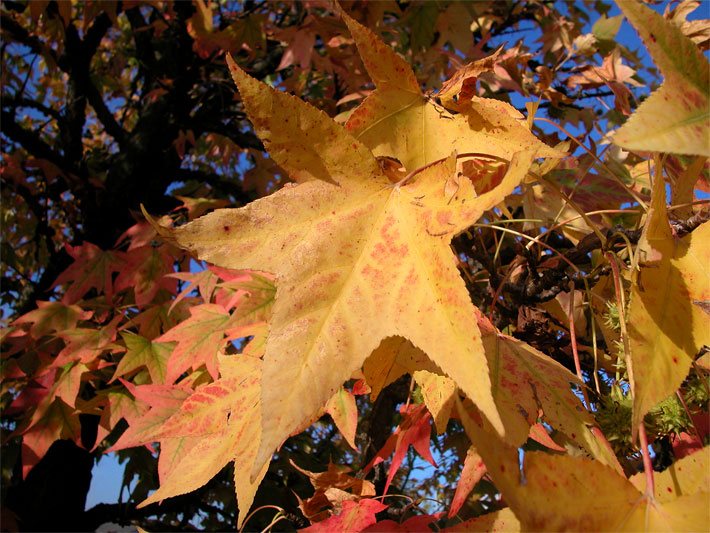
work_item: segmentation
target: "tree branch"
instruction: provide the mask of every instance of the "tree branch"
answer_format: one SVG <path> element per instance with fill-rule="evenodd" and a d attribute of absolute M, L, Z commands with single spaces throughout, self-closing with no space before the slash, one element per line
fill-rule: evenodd
<path fill-rule="evenodd" d="M 32 108 L 40 112 L 49 117 L 53 118 L 59 122 L 60 122 L 62 118 L 60 112 L 32 99 L 20 96 L 13 97 L 11 96 L 3 98 L 3 103 L 14 109 L 24 107 Z"/>
<path fill-rule="evenodd" d="M 22 127 L 16 122 L 14 114 L 3 110 L 0 115 L 0 119 L 2 122 L 3 133 L 10 139 L 29 151 L 33 155 L 38 158 L 45 159 L 63 169 L 67 169 L 78 176 L 84 175 L 79 169 L 64 157 L 51 148 L 48 144 L 41 139 L 37 133 L 28 131 Z"/>
<path fill-rule="evenodd" d="M 45 46 L 43 42 L 38 38 L 32 35 L 23 27 L 12 18 L 4 14 L 0 15 L 0 23 L 3 33 L 7 33 L 14 40 L 30 48 L 35 54 L 47 56 L 56 64 L 58 59 L 55 51 L 49 47 Z"/>

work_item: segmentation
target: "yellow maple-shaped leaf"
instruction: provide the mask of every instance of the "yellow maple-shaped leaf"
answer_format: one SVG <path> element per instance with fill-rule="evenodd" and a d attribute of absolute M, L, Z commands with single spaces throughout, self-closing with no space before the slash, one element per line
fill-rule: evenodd
<path fill-rule="evenodd" d="M 662 472 L 654 472 L 654 496 L 661 502 L 671 501 L 680 496 L 692 495 L 701 492 L 710 493 L 710 447 L 705 447 L 700 451 L 679 459 Z M 644 472 L 633 475 L 630 480 L 638 490 L 645 491 L 646 481 Z"/>
<path fill-rule="evenodd" d="M 485 462 L 489 474 L 520 522 L 522 531 L 706 531 L 710 525 L 707 505 L 709 494 L 704 492 L 681 496 L 667 501 L 648 497 L 617 471 L 597 461 L 584 458 L 538 452 L 526 452 L 521 470 L 518 448 L 508 445 L 495 434 L 487 421 L 470 402 L 457 399 L 457 409 L 467 434 Z"/>
<path fill-rule="evenodd" d="M 629 372 L 634 401 L 632 421 L 634 434 L 646 413 L 658 403 L 675 392 L 687 376 L 692 362 L 703 345 L 710 345 L 710 317 L 699 304 L 710 300 L 710 223 L 705 223 L 680 240 L 673 236 L 668 220 L 664 181 L 658 173 L 653 185 L 651 206 L 639 248 L 640 269 L 632 286 L 627 321 L 630 355 Z"/>
<path fill-rule="evenodd" d="M 651 9 L 634 0 L 625 0 L 617 2 L 623 13 L 638 32 L 664 77 L 664 84 L 648 98 L 613 136 L 614 143 L 626 149 L 710 156 L 710 140 L 708 124 L 710 119 L 710 104 L 708 88 L 710 84 L 710 69 L 707 59 L 694 43 L 682 33 L 680 28 Z"/>
<path fill-rule="evenodd" d="M 459 153 L 484 153 L 510 160 L 513 154 L 522 150 L 534 150 L 539 157 L 560 157 L 564 154 L 545 145 L 528 130 L 524 119 L 512 106 L 496 100 L 475 98 L 466 106 L 461 107 L 458 114 L 453 114 L 423 95 L 418 82 L 409 64 L 373 33 L 343 12 L 341 16 L 351 32 L 367 70 L 376 88 L 349 117 L 346 126 L 353 135 L 371 149 L 375 155 L 395 157 L 410 171 L 448 156 L 455 145 Z"/>
<path fill-rule="evenodd" d="M 252 481 L 252 469 L 258 448 L 261 420 L 260 404 L 262 361 L 257 358 L 241 355 L 220 357 L 220 378 L 213 383 L 200 387 L 182 403 L 179 410 L 164 422 L 151 436 L 151 440 L 159 440 L 161 444 L 161 458 L 165 452 L 171 456 L 171 463 L 161 478 L 160 488 L 138 506 L 142 507 L 175 496 L 190 492 L 202 486 L 214 477 L 227 463 L 234 461 L 234 480 L 239 509 L 238 526 L 243 521 L 252 503 L 257 489 L 269 466 L 261 467 Z"/>
<path fill-rule="evenodd" d="M 709 493 L 699 493 L 664 502 L 649 498 L 633 486 L 629 481 L 601 463 L 582 458 L 566 456 L 557 456 L 536 452 L 526 454 L 524 464 L 525 487 L 516 491 L 515 505 L 510 495 L 505 495 L 526 530 L 621 531 L 706 531 L 710 525 L 708 510 Z"/>
<path fill-rule="evenodd" d="M 404 184 L 393 185 L 380 168 L 372 152 L 328 116 L 295 97 L 279 92 L 249 77 L 230 60 L 230 67 L 246 109 L 268 150 L 279 166 L 304 181 L 241 208 L 218 210 L 184 226 L 172 229 L 159 228 L 163 235 L 202 259 L 223 267 L 253 269 L 276 274 L 277 291 L 264 358 L 262 404 L 262 440 L 253 475 L 287 436 L 318 412 L 326 402 L 386 337 L 399 334 L 423 350 L 484 411 L 502 433 L 503 428 L 490 392 L 490 380 L 470 297 L 456 267 L 457 260 L 450 247 L 450 240 L 514 190 L 526 173 L 534 156 L 531 151 L 515 154 L 499 187 L 477 197 L 470 182 L 464 179 L 454 197 L 446 197 L 444 184 L 455 172 L 456 158 L 452 156 L 419 172 Z"/>

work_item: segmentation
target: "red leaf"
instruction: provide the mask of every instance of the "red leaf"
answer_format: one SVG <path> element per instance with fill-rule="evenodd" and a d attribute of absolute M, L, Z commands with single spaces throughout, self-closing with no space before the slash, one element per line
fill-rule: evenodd
<path fill-rule="evenodd" d="M 384 493 L 387 492 L 393 478 L 402 463 L 410 445 L 426 460 L 435 467 L 437 466 L 431 454 L 429 445 L 431 430 L 431 415 L 424 404 L 418 405 L 403 406 L 400 411 L 404 416 L 402 423 L 388 439 L 385 444 L 365 469 L 367 473 L 373 466 L 382 462 L 394 452 L 394 456 L 388 472 Z"/>
<path fill-rule="evenodd" d="M 177 285 L 177 280 L 165 276 L 173 272 L 173 264 L 174 258 L 162 248 L 155 248 L 150 245 L 130 250 L 125 256 L 125 264 L 116 280 L 116 291 L 133 287 L 136 306 L 144 306 L 150 303 L 160 289 L 164 289 L 171 293 L 175 293 Z"/>
<path fill-rule="evenodd" d="M 691 416 L 695 430 L 693 435 L 683 432 L 676 436 L 672 443 L 674 455 L 677 459 L 693 454 L 697 451 L 702 450 L 710 432 L 710 417 L 707 412 L 701 412 Z"/>
<path fill-rule="evenodd" d="M 78 246 L 65 245 L 65 250 L 75 260 L 56 280 L 53 287 L 64 285 L 68 286 L 61 302 L 68 304 L 76 302 L 93 289 L 110 297 L 113 293 L 113 287 L 111 279 L 112 273 L 120 271 L 121 267 L 121 262 L 118 256 L 113 252 L 106 252 L 91 243 L 87 242 Z"/>
<path fill-rule="evenodd" d="M 121 235 L 117 240 L 115 246 L 120 247 L 125 241 L 130 240 L 130 244 L 126 250 L 131 251 L 137 248 L 150 245 L 155 240 L 157 233 L 153 227 L 147 221 L 141 221 L 132 226 Z"/>
<path fill-rule="evenodd" d="M 441 512 L 434 515 L 422 515 L 413 517 L 400 524 L 392 520 L 383 520 L 372 525 L 363 530 L 363 532 L 372 533 L 418 533 L 431 531 L 428 525 L 440 518 Z"/>
<path fill-rule="evenodd" d="M 350 501 L 344 501 L 340 513 L 299 531 L 311 533 L 321 532 L 325 533 L 340 532 L 358 532 L 363 530 L 376 522 L 376 514 L 389 507 L 376 500 L 368 499 L 363 499 L 358 502 Z"/>

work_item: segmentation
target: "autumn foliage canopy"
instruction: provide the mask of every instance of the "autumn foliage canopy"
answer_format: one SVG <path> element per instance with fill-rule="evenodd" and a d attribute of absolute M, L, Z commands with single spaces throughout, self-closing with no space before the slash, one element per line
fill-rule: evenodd
<path fill-rule="evenodd" d="M 475 531 L 561 530 L 694 531 L 710 528 L 708 425 L 710 318 L 710 229 L 708 203 L 710 24 L 696 15 L 694 1 L 649 6 L 635 0 L 604 2 L 246 2 L 90 1 L 3 2 L 2 140 L 3 292 L 2 366 L 3 530 L 94 529 L 106 521 L 154 530 Z M 114 452 L 125 466 L 123 501 L 83 510 L 95 459 Z M 638 45 L 621 44 L 618 35 L 626 19 L 628 35 L 641 37 Z"/>

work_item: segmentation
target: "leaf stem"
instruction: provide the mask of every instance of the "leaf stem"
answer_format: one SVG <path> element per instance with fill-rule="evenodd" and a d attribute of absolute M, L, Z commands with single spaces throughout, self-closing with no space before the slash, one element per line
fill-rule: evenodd
<path fill-rule="evenodd" d="M 569 325 L 570 341 L 572 349 L 576 372 L 577 376 L 583 384 L 582 388 L 582 392 L 587 409 L 590 409 L 590 403 L 587 394 L 582 373 L 577 344 L 574 316 L 575 286 L 574 281 L 570 281 L 570 286 L 568 312 Z"/>
<path fill-rule="evenodd" d="M 648 442 L 644 422 L 640 421 L 638 429 L 640 446 L 643 460 L 644 469 L 646 480 L 646 495 L 650 500 L 654 500 L 655 491 L 653 469 L 648 449 Z"/>
<path fill-rule="evenodd" d="M 410 172 L 402 179 L 394 184 L 393 187 L 397 188 L 404 185 L 416 175 L 431 167 L 444 161 L 449 157 L 445 157 L 431 162 Z M 470 152 L 457 154 L 455 156 L 457 160 L 464 158 L 475 157 L 492 159 L 500 162 L 509 163 L 509 161 L 503 158 L 489 154 Z"/>
<path fill-rule="evenodd" d="M 605 256 L 609 262 L 612 269 L 613 278 L 618 311 L 622 342 L 624 349 L 624 356 L 626 363 L 626 367 L 629 380 L 633 390 L 634 385 L 633 370 L 630 358 L 630 348 L 628 342 L 628 337 L 626 328 L 625 307 L 625 300 L 623 291 L 621 286 L 620 273 L 616 255 L 611 252 L 606 252 Z M 618 381 L 619 376 L 616 377 Z"/>
<path fill-rule="evenodd" d="M 274 509 L 278 511 L 274 518 L 275 518 L 281 515 L 285 510 L 275 505 L 263 505 L 253 510 L 244 520 L 240 529 L 239 528 L 239 533 L 243 533 L 247 523 L 256 513 L 264 509 L 270 509 L 268 508 Z"/>
<path fill-rule="evenodd" d="M 545 122 L 557 128 L 565 134 L 593 158 L 598 162 L 600 166 L 606 170 L 612 176 L 614 180 L 618 182 L 635 201 L 646 211 L 648 210 L 647 204 L 640 198 L 636 192 L 632 189 L 603 162 L 596 154 L 570 133 L 562 126 L 550 120 L 543 117 L 536 117 L 535 120 Z"/>

